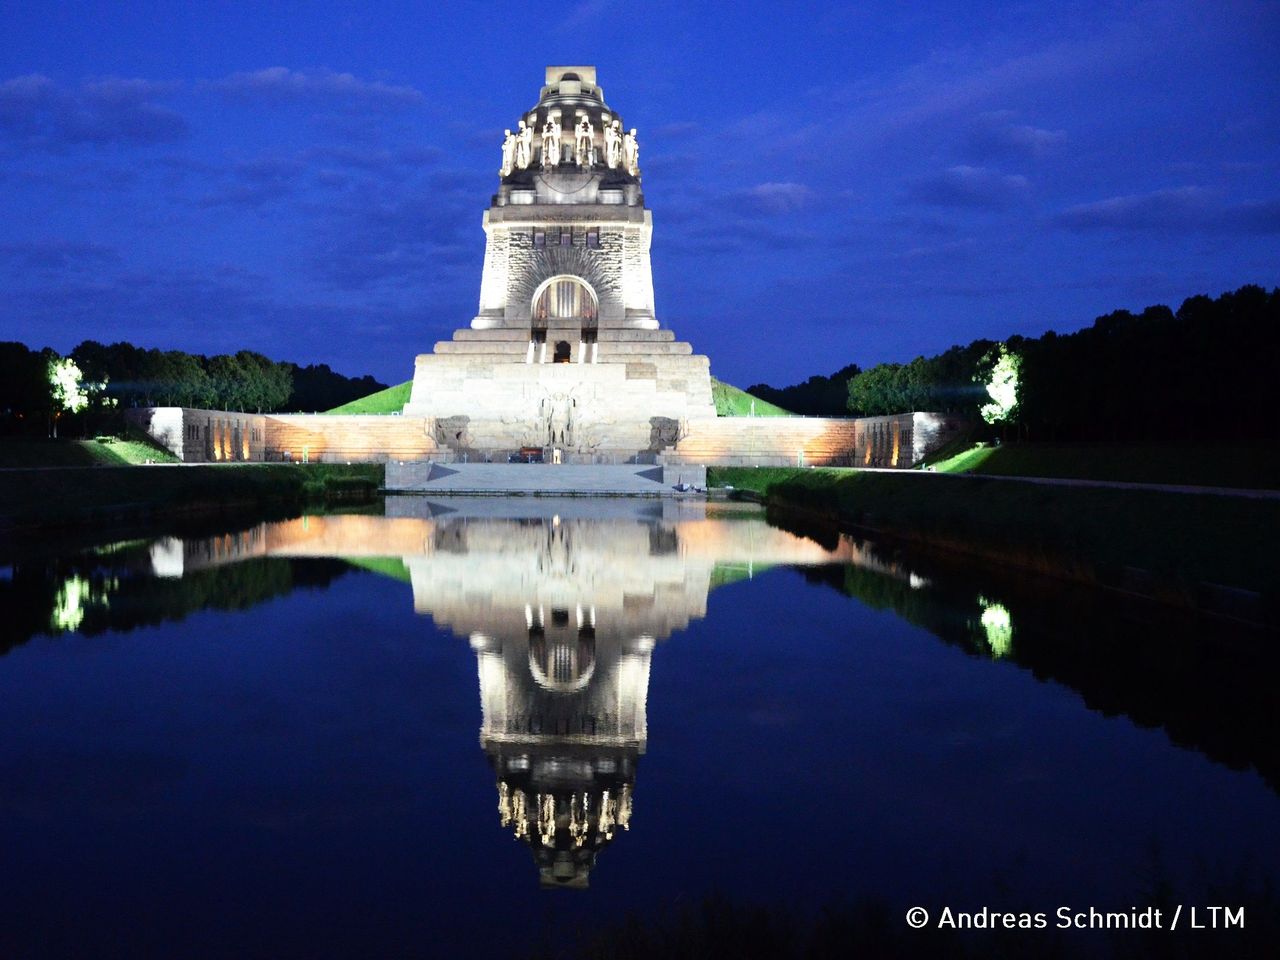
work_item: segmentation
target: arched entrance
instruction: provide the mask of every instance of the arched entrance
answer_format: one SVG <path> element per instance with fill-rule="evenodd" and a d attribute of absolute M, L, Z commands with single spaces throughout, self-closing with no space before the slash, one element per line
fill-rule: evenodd
<path fill-rule="evenodd" d="M 531 340 L 526 362 L 552 363 L 595 362 L 598 322 L 598 300 L 593 289 L 581 278 L 570 275 L 560 275 L 543 282 L 535 292 L 531 307 Z M 549 337 L 554 344 L 548 357 Z"/>
<path fill-rule="evenodd" d="M 598 300 L 593 289 L 581 279 L 570 275 L 560 275 L 542 283 L 533 297 L 532 316 L 535 325 L 546 325 L 550 319 L 577 319 L 583 321 L 583 326 L 595 326 L 598 316 Z"/>

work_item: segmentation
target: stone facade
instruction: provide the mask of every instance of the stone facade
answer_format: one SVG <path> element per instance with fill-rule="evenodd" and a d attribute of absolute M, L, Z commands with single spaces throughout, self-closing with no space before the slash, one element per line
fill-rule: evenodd
<path fill-rule="evenodd" d="M 183 462 L 382 462 L 406 460 L 448 459 L 449 452 L 440 450 L 432 434 L 435 424 L 424 418 L 372 415 L 284 414 L 252 414 L 179 407 L 157 407 L 126 410 L 126 420 L 143 430 Z"/>
<path fill-rule="evenodd" d="M 630 165 L 617 139 L 623 129 L 620 116 L 605 102 L 592 67 L 549 67 L 538 103 L 519 119 L 523 130 L 537 134 L 526 154 L 504 155 L 499 188 L 482 220 L 487 241 L 477 314 L 471 324 L 417 359 L 412 394 L 404 414 L 432 418 L 437 424 L 436 441 L 456 454 L 485 459 L 531 446 L 543 449 L 548 460 L 557 449 L 566 462 L 650 461 L 703 421 L 715 420 L 707 359 L 660 327 L 655 312 L 650 253 L 652 218 L 641 193 L 638 158 Z"/>
<path fill-rule="evenodd" d="M 674 447 L 659 458 L 666 465 L 685 464 L 767 466 L 852 466 L 878 468 L 908 468 L 918 465 L 926 456 L 954 438 L 964 425 L 956 416 L 926 412 L 916 412 L 887 416 L 863 418 L 771 417 L 723 417 L 711 422 L 699 422 Z"/>

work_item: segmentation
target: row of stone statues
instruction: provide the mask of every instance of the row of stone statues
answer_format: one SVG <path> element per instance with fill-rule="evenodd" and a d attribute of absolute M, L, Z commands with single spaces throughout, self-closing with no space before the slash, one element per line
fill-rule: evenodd
<path fill-rule="evenodd" d="M 624 168 L 631 176 L 639 176 L 639 149 L 636 128 L 624 133 L 615 118 L 603 128 L 603 162 L 610 169 Z M 533 161 L 533 146 L 534 132 L 532 126 L 521 120 L 515 134 L 509 129 L 504 131 L 500 175 L 505 177 L 517 169 L 527 169 Z M 595 131 L 589 117 L 583 116 L 575 127 L 573 161 L 579 168 L 588 169 L 600 162 L 595 144 Z M 542 128 L 541 167 L 545 170 L 558 167 L 562 159 L 562 129 L 558 120 L 549 118 Z"/>

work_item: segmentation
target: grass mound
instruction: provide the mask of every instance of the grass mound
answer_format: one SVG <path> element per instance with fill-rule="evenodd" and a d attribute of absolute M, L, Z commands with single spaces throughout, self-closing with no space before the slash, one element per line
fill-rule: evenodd
<path fill-rule="evenodd" d="M 718 416 L 749 416 L 753 415 L 762 417 L 793 416 L 791 412 L 750 394 L 734 386 L 718 380 L 713 377 L 711 381 L 713 396 Z"/>
<path fill-rule="evenodd" d="M 336 407 L 325 412 L 330 414 L 399 414 L 409 399 L 413 382 L 410 380 Z"/>
<path fill-rule="evenodd" d="M 1280 489 L 1280 450 L 1258 446 L 1210 446 L 1120 443 L 1036 443 L 1022 442 L 994 446 L 977 444 L 934 463 L 933 470 L 943 473 L 969 473 L 993 476 L 1054 478 L 1267 489 Z"/>
<path fill-rule="evenodd" d="M 173 454 L 144 437 L 131 432 L 126 438 L 104 436 L 88 440 L 29 438 L 0 438 L 0 468 L 80 467 L 91 466 L 124 466 L 150 463 L 172 463 L 178 460 Z"/>

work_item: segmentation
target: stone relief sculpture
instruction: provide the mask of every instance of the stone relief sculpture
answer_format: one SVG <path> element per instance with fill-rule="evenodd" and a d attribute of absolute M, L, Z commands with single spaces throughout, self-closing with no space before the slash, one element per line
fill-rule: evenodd
<path fill-rule="evenodd" d="M 624 165 L 628 173 L 633 176 L 639 176 L 639 148 L 636 128 L 632 128 L 623 138 L 622 148 Z"/>
<path fill-rule="evenodd" d="M 595 160 L 593 142 L 594 131 L 590 119 L 584 115 L 576 127 L 575 152 L 575 159 L 578 166 L 582 168 L 588 168 L 594 164 Z"/>
<path fill-rule="evenodd" d="M 501 149 L 502 151 L 502 162 L 500 170 L 500 176 L 505 177 L 511 174 L 514 168 L 516 145 L 516 138 L 509 128 L 504 131 L 504 138 Z"/>
<path fill-rule="evenodd" d="M 559 121 L 549 118 L 542 129 L 542 153 L 541 162 L 543 170 L 558 167 L 561 157 L 561 139 L 562 133 Z"/>
<path fill-rule="evenodd" d="M 519 131 L 516 137 L 515 162 L 518 169 L 526 169 L 531 162 L 533 133 L 532 129 L 522 119 L 519 123 Z"/>
<path fill-rule="evenodd" d="M 604 139 L 604 149 L 606 165 L 610 169 L 615 169 L 620 165 L 622 158 L 622 136 L 619 121 L 615 119 L 605 127 L 603 135 Z"/>
<path fill-rule="evenodd" d="M 541 404 L 541 409 L 547 431 L 548 445 L 574 448 L 574 435 L 573 411 L 577 400 L 566 394 L 554 394 L 544 398 Z"/>

